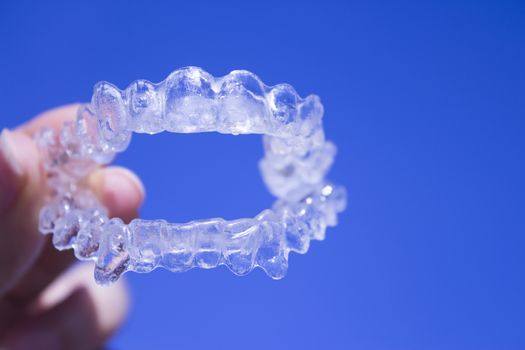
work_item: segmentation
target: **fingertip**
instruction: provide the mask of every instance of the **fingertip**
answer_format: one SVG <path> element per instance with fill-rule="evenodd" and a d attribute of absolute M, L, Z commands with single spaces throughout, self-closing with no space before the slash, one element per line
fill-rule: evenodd
<path fill-rule="evenodd" d="M 138 211 L 144 199 L 145 195 L 144 187 L 140 179 L 132 172 L 126 168 L 118 167 L 109 167 L 95 171 L 90 178 L 90 183 L 103 203 L 109 210 L 110 216 L 121 218 L 124 222 L 129 222 L 138 215 Z"/>

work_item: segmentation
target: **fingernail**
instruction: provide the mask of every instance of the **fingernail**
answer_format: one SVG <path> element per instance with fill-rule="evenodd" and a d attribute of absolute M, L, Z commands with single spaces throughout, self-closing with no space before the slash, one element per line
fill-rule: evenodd
<path fill-rule="evenodd" d="M 128 222 L 137 216 L 139 208 L 144 199 L 144 188 L 139 178 L 130 171 L 124 168 L 116 167 L 110 167 L 103 170 L 102 196 L 102 200 L 109 210 L 110 214 L 121 218 L 124 222 Z"/>
<path fill-rule="evenodd" d="M 24 173 L 23 168 L 16 156 L 16 143 L 12 132 L 5 128 L 0 134 L 0 215 L 4 213 L 12 204 L 19 190 Z"/>
<path fill-rule="evenodd" d="M 104 189 L 108 191 L 113 191 L 119 189 L 127 189 L 131 188 L 135 189 L 137 194 L 144 198 L 145 192 L 144 187 L 140 179 L 134 173 L 129 170 L 125 168 L 114 166 L 106 169 L 104 179 Z"/>

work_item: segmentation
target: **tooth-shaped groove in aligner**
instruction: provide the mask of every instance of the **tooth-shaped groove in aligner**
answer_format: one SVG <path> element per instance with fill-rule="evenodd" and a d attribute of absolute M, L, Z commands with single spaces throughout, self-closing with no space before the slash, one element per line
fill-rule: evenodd
<path fill-rule="evenodd" d="M 158 267 L 162 267 L 172 271 L 181 272 L 196 267 L 207 269 L 221 265 L 225 265 L 237 275 L 245 275 L 258 265 L 272 278 L 279 279 L 285 276 L 288 266 L 288 252 L 293 251 L 304 254 L 308 249 L 311 240 L 323 240 L 326 226 L 336 224 L 329 221 L 331 216 L 344 209 L 346 195 L 341 188 L 328 184 L 321 187 L 298 203 L 277 202 L 272 210 L 263 211 L 254 219 L 243 219 L 227 221 L 220 218 L 194 221 L 182 224 L 170 224 L 163 220 L 150 221 L 138 219 L 133 220 L 126 228 L 119 220 L 110 222 L 112 229 L 109 236 L 102 245 L 102 261 L 111 267 L 104 275 L 99 272 L 99 281 L 103 283 L 111 282 L 103 278 L 118 278 L 117 273 L 126 271 L 149 272 Z"/>
<path fill-rule="evenodd" d="M 231 271 L 237 275 L 244 275 L 250 272 L 255 267 L 255 258 L 260 242 L 260 226 L 258 221 L 253 219 L 241 219 L 230 221 L 225 224 L 225 241 L 223 250 L 224 262 Z"/>
<path fill-rule="evenodd" d="M 129 129 L 136 132 L 154 134 L 163 131 L 164 127 L 164 95 L 163 86 L 158 86 L 146 80 L 137 80 L 128 86 L 124 93 L 128 116 L 129 114 Z"/>
<path fill-rule="evenodd" d="M 245 275 L 258 266 L 274 279 L 280 279 L 287 273 L 289 252 L 307 253 L 312 240 L 324 240 L 326 228 L 337 224 L 337 214 L 345 209 L 347 193 L 343 187 L 325 182 L 325 176 L 333 162 L 336 152 L 335 145 L 325 139 L 322 123 L 323 106 L 315 94 L 302 99 L 289 84 L 267 86 L 253 73 L 242 70 L 233 71 L 226 76 L 215 78 L 198 67 L 186 67 L 175 71 L 158 84 L 143 80 L 134 81 L 123 91 L 106 81 L 95 84 L 91 103 L 79 108 L 75 122 L 66 122 L 60 132 L 45 128 L 33 136 L 42 160 L 50 193 L 39 215 L 39 230 L 44 234 L 52 233 L 52 241 L 57 250 L 72 249 L 79 260 L 95 261 L 95 278 L 98 284 L 111 284 L 127 271 L 148 272 L 159 266 L 178 273 L 196 267 L 207 269 L 225 264 L 235 275 Z M 87 187 L 85 178 L 96 166 L 108 164 L 118 152 L 124 151 L 130 143 L 132 132 L 155 134 L 164 130 L 184 133 L 216 131 L 231 134 L 263 134 L 265 156 L 259 163 L 263 179 L 272 194 L 278 197 L 271 210 L 265 210 L 254 218 L 228 221 L 220 218 L 193 221 L 181 224 L 136 219 L 126 226 L 119 218 L 109 218 L 107 211 Z"/>
<path fill-rule="evenodd" d="M 267 86 L 253 73 L 242 70 L 233 71 L 225 76 L 217 78 L 197 67 L 186 67 L 174 71 L 163 81 L 157 84 L 144 80 L 137 80 L 121 91 L 110 83 L 102 82 L 96 85 L 92 102 L 93 110 L 99 117 L 104 140 L 119 152 L 128 141 L 130 131 L 141 133 L 156 133 L 164 130 L 174 132 L 185 133 L 214 131 L 230 134 L 246 134 L 253 133 L 289 137 L 304 134 L 304 129 L 313 127 L 320 115 L 312 113 L 313 107 L 304 108 L 312 104 L 323 113 L 317 97 L 312 95 L 303 100 L 289 84 L 282 84 Z"/>
<path fill-rule="evenodd" d="M 130 123 L 130 118 L 127 112 L 122 93 L 117 87 L 107 82 L 100 82 L 95 85 L 91 104 L 94 112 L 97 117 L 98 121 L 101 139 L 101 143 L 105 146 L 117 152 L 121 152 L 128 147 L 131 137 L 131 132 L 129 131 Z"/>

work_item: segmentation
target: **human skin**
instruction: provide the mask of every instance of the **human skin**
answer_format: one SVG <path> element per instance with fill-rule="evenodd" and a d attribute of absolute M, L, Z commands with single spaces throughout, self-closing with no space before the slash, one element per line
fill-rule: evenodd
<path fill-rule="evenodd" d="M 78 105 L 69 105 L 45 112 L 13 130 L 4 130 L 0 136 L 0 349 L 93 349 L 102 345 L 121 324 L 125 318 L 129 302 L 125 281 L 121 280 L 110 287 L 100 287 L 94 284 L 92 275 L 93 267 L 86 263 L 76 263 L 71 250 L 60 252 L 53 247 L 49 235 L 43 236 L 38 231 L 38 214 L 47 192 L 47 188 L 42 163 L 36 147 L 31 138 L 33 133 L 43 127 L 59 129 L 64 121 L 74 119 Z M 129 170 L 118 167 L 98 168 L 88 176 L 87 183 L 107 208 L 111 217 L 119 217 L 128 222 L 136 216 L 144 197 L 143 187 L 139 179 Z"/>

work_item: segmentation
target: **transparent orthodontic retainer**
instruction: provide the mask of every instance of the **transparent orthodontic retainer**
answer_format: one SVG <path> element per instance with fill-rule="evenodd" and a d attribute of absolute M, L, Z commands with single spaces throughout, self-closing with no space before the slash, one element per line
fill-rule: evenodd
<path fill-rule="evenodd" d="M 106 82 L 96 83 L 91 103 L 80 107 L 75 121 L 65 123 L 59 134 L 50 129 L 42 130 L 34 136 L 42 156 L 50 190 L 47 201 L 40 213 L 39 231 L 51 235 L 54 246 L 60 250 L 72 248 L 78 260 L 95 260 L 95 278 L 98 284 L 110 284 L 126 271 L 149 272 L 159 266 L 178 273 L 197 267 L 208 269 L 224 264 L 236 275 L 245 275 L 258 265 L 273 279 L 283 278 L 287 272 L 289 252 L 306 253 L 311 240 L 324 240 L 327 226 L 336 226 L 338 213 L 345 209 L 346 193 L 344 188 L 325 181 L 325 176 L 334 159 L 336 147 L 325 139 L 322 125 L 323 107 L 315 94 L 302 99 L 289 84 L 266 86 L 251 72 L 239 70 L 217 79 L 196 66 L 175 70 L 160 84 L 138 79 L 123 91 Z M 169 223 L 163 220 L 149 220 L 136 219 L 127 225 L 118 218 L 108 218 L 107 211 L 83 183 L 83 178 L 96 167 L 110 163 L 116 153 L 124 151 L 130 143 L 132 132 L 155 134 L 164 131 L 180 133 L 215 132 L 226 134 L 263 134 L 265 155 L 258 165 L 269 191 L 278 198 L 272 207 L 254 217 L 229 221 L 219 218 L 192 221 L 188 223 Z"/>

